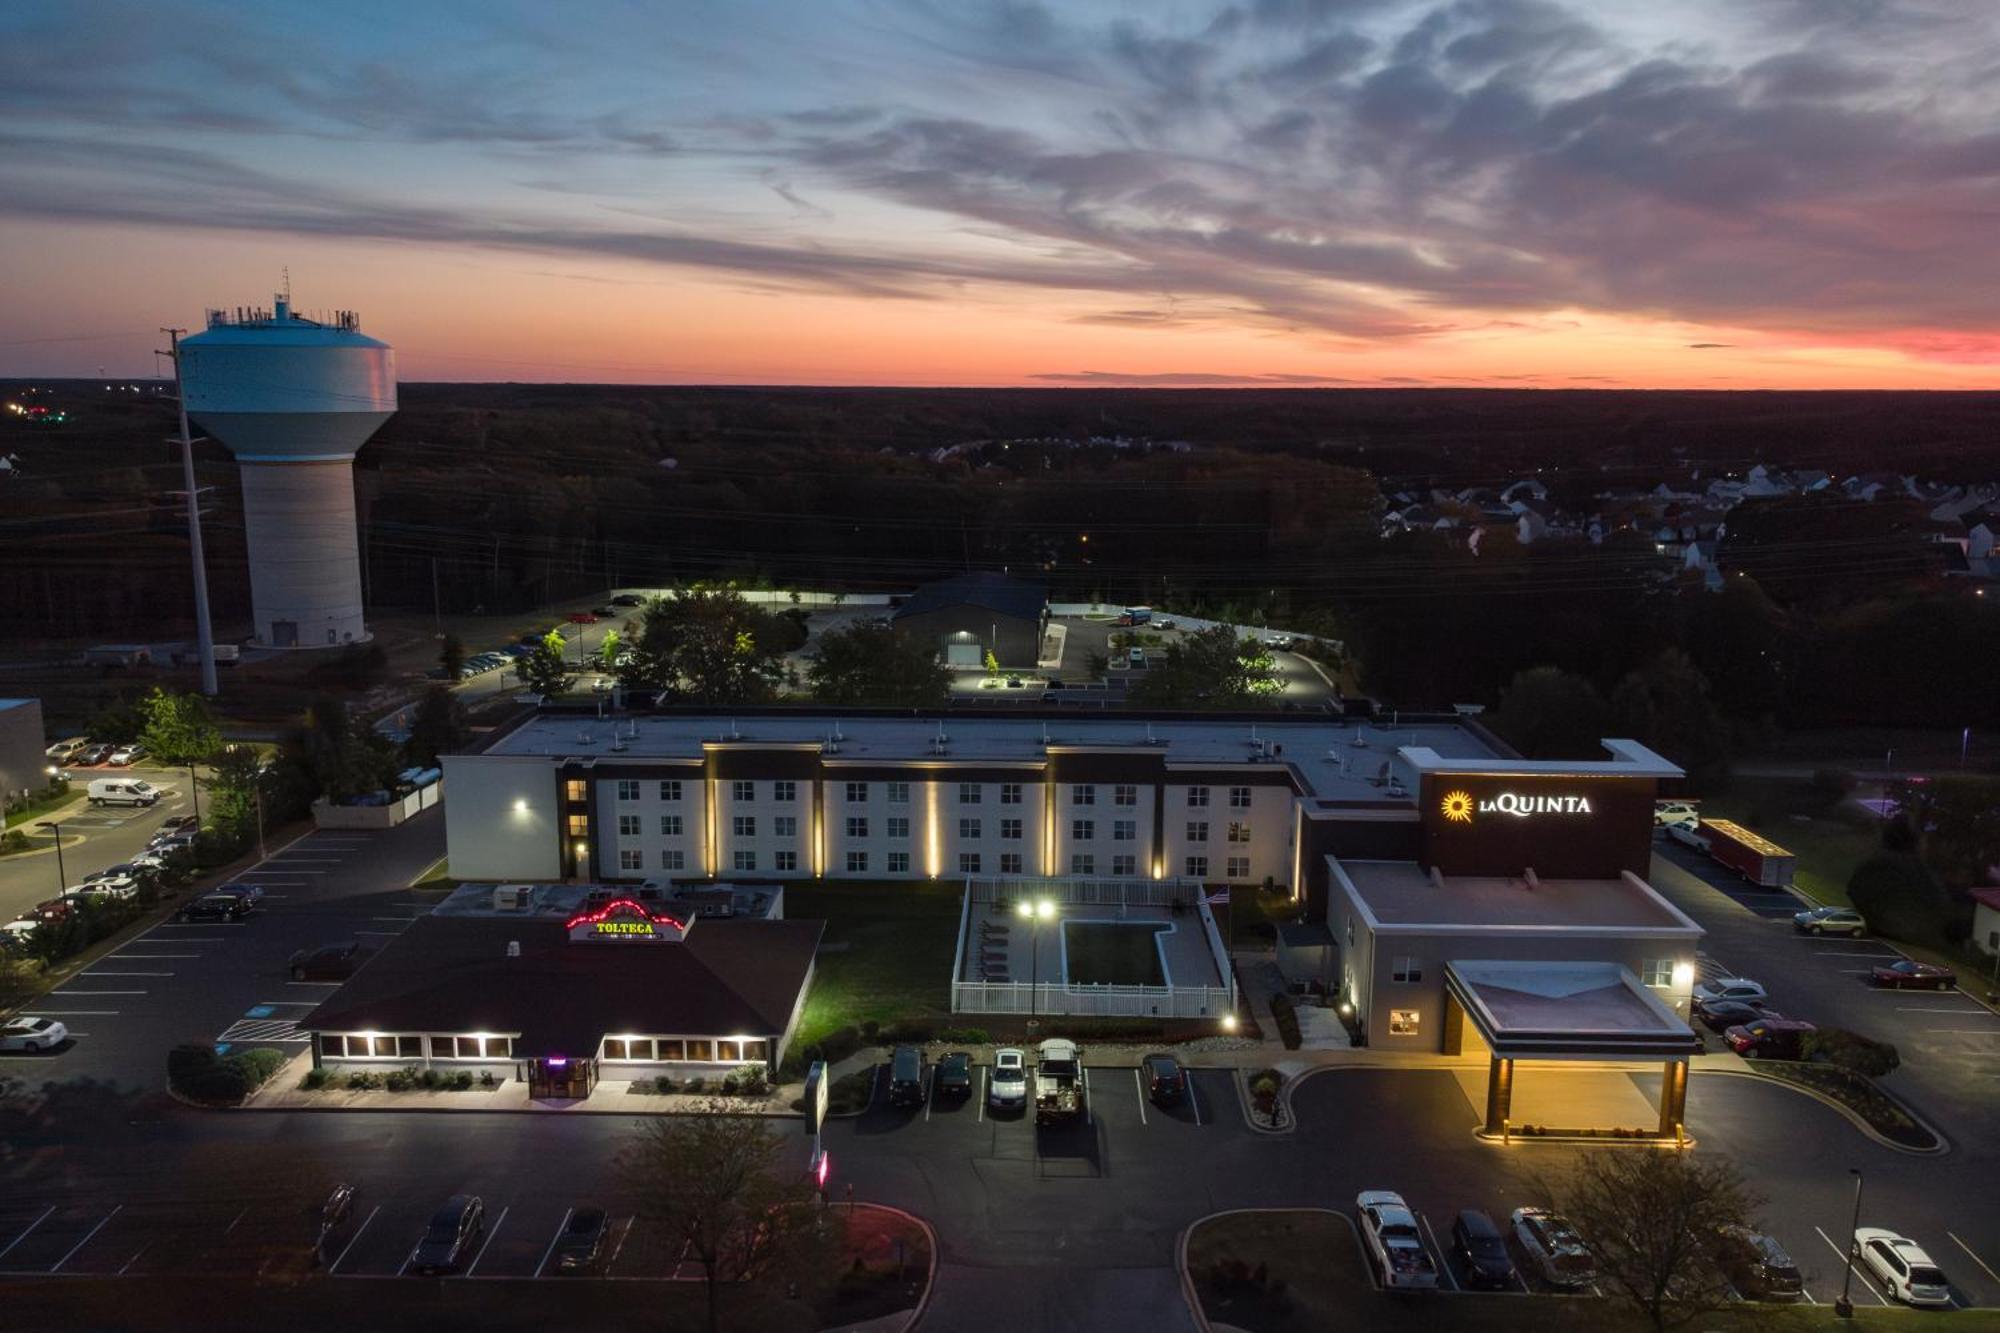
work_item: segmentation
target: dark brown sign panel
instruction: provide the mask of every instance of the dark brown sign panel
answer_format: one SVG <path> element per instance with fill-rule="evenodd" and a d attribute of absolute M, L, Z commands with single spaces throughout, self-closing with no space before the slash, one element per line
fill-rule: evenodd
<path fill-rule="evenodd" d="M 1528 867 L 1547 878 L 1615 878 L 1624 870 L 1644 877 L 1649 870 L 1657 780 L 1649 777 L 1460 774 L 1433 772 L 1423 774 L 1419 797 L 1422 820 L 1420 865 L 1435 866 L 1447 875 L 1518 876 Z"/>

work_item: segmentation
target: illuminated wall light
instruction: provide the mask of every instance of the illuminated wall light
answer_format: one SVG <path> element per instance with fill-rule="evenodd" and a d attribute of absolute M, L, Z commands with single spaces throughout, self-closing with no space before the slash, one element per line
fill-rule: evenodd
<path fill-rule="evenodd" d="M 717 810 L 719 779 L 709 778 L 706 784 L 706 799 L 704 815 L 705 827 L 705 872 L 711 877 L 719 874 L 719 863 L 718 834 L 719 818 Z"/>
<path fill-rule="evenodd" d="M 1674 965 L 1671 974 L 1672 987 L 1677 991 L 1690 990 L 1694 979 L 1694 968 L 1691 963 L 1679 962 Z"/>
<path fill-rule="evenodd" d="M 813 869 L 815 876 L 823 878 L 826 873 L 826 859 L 827 851 L 823 795 L 821 800 L 817 802 L 813 817 L 812 840 Z"/>
<path fill-rule="evenodd" d="M 939 784 L 933 781 L 925 783 L 926 797 L 927 850 L 927 872 L 930 878 L 937 878 L 942 872 L 942 851 L 939 808 Z"/>

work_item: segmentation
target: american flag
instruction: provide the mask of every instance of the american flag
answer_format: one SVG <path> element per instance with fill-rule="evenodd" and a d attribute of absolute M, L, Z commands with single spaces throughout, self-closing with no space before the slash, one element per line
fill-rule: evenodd
<path fill-rule="evenodd" d="M 1206 897 L 1205 901 L 1210 905 L 1227 905 L 1230 901 L 1230 891 L 1225 889 Z"/>

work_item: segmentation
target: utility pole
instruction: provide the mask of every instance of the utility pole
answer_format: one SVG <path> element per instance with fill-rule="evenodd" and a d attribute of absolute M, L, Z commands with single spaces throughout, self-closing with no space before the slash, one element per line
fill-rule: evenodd
<path fill-rule="evenodd" d="M 200 661 L 202 694 L 212 698 L 219 693 L 207 588 L 199 509 L 199 498 L 192 459 L 192 445 L 178 345 L 179 338 L 185 330 L 169 328 L 161 330 L 170 335 L 170 349 L 167 353 L 174 366 L 178 424 L 178 442 L 181 448 L 194 590 L 197 639 Z"/>
<path fill-rule="evenodd" d="M 433 589 L 434 615 L 434 627 L 437 637 L 442 637 L 441 620 L 441 603 L 439 597 L 439 589 L 437 559 L 434 555 L 431 559 L 431 569 Z"/>

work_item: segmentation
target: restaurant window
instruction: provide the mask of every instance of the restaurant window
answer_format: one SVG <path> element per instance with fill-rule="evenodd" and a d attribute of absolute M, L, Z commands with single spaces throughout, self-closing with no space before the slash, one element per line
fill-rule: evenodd
<path fill-rule="evenodd" d="M 683 817 L 677 814 L 660 815 L 659 829 L 661 836 L 677 837 L 682 835 L 684 830 Z"/>
<path fill-rule="evenodd" d="M 749 802 L 755 800 L 755 781 L 737 780 L 732 782 L 732 798 L 738 802 Z"/>
<path fill-rule="evenodd" d="M 1073 841 L 1089 841 L 1094 840 L 1095 834 L 1094 820 L 1082 819 L 1072 820 L 1072 829 L 1071 836 Z"/>
<path fill-rule="evenodd" d="M 618 780 L 617 785 L 617 799 L 622 802 L 639 800 L 640 795 L 640 784 L 638 780 Z"/>
<path fill-rule="evenodd" d="M 864 782 L 857 782 L 852 781 L 844 783 L 844 792 L 846 803 L 865 803 L 868 798 L 868 784 Z"/>
<path fill-rule="evenodd" d="M 455 1038 L 433 1039 L 433 1053 L 443 1041 L 452 1041 L 455 1047 L 455 1058 L 463 1059 L 496 1058 L 507 1058 L 511 1056 L 511 1037 L 501 1036 L 459 1036 Z"/>
<path fill-rule="evenodd" d="M 1136 806 L 1137 800 L 1137 786 L 1132 784 L 1117 784 L 1114 789 L 1114 804 L 1127 807 Z"/>
<path fill-rule="evenodd" d="M 1000 874 L 1018 875 L 1023 873 L 1023 857 L 1021 853 L 1015 852 L 1002 852 L 999 858 Z"/>
<path fill-rule="evenodd" d="M 714 1059 L 712 1042 L 707 1039 L 687 1039 L 684 1044 L 685 1049 L 684 1060 L 706 1062 Z"/>
<path fill-rule="evenodd" d="M 1233 879 L 1240 879 L 1250 877 L 1250 861 L 1248 857 L 1233 856 L 1226 859 L 1226 878 Z"/>
<path fill-rule="evenodd" d="M 1022 803 L 1022 783 L 1002 783 L 1000 789 L 1000 803 L 1004 805 L 1018 805 Z"/>
<path fill-rule="evenodd" d="M 659 782 L 658 793 L 660 800 L 666 802 L 679 802 L 682 798 L 682 784 L 680 780 L 664 780 Z"/>
<path fill-rule="evenodd" d="M 866 839 L 869 835 L 869 822 L 867 816 L 849 816 L 846 820 L 846 837 L 853 839 Z"/>
<path fill-rule="evenodd" d="M 980 804 L 982 800 L 982 789 L 980 784 L 974 783 L 959 783 L 958 788 L 958 800 L 960 804 Z"/>
<path fill-rule="evenodd" d="M 1204 856 L 1190 856 L 1185 859 L 1185 875 L 1192 878 L 1205 879 L 1208 873 L 1208 858 Z"/>
<path fill-rule="evenodd" d="M 1398 983 L 1417 983 L 1423 980 L 1422 962 L 1414 956 L 1401 955 L 1392 957 L 1391 980 Z"/>
<path fill-rule="evenodd" d="M 1209 804 L 1209 788 L 1205 786 L 1192 786 L 1187 789 L 1187 806 L 1192 807 L 1206 808 Z"/>
<path fill-rule="evenodd" d="M 737 1063 L 740 1058 L 740 1043 L 733 1039 L 719 1039 L 716 1043 L 716 1060 L 720 1062 Z"/>
<path fill-rule="evenodd" d="M 792 780 L 778 780 L 773 783 L 772 800 L 779 802 L 792 802 L 796 800 L 796 782 Z"/>
<path fill-rule="evenodd" d="M 636 849 L 620 849 L 619 854 L 619 862 L 621 870 L 635 871 L 643 869 L 642 851 Z"/>
<path fill-rule="evenodd" d="M 733 853 L 732 864 L 734 870 L 741 871 L 753 871 L 757 869 L 757 858 L 754 850 L 738 850 Z"/>
<path fill-rule="evenodd" d="M 570 779 L 565 781 L 565 799 L 572 802 L 580 802 L 588 799 L 588 783 L 582 779 Z"/>
<path fill-rule="evenodd" d="M 1088 784 L 1073 784 L 1071 788 L 1071 803 L 1078 806 L 1095 805 L 1095 787 Z"/>
<path fill-rule="evenodd" d="M 779 871 L 796 871 L 798 867 L 798 854 L 794 851 L 785 850 L 776 852 L 774 859 L 774 868 Z"/>
<path fill-rule="evenodd" d="M 1227 840 L 1232 843 L 1247 843 L 1251 841 L 1251 834 L 1249 822 L 1244 821 L 1230 821 L 1228 825 Z"/>
<path fill-rule="evenodd" d="M 887 859 L 886 870 L 891 873 L 908 873 L 910 866 L 910 854 L 906 852 L 892 852 L 887 853 Z"/>
<path fill-rule="evenodd" d="M 569 836 L 573 839 L 586 838 L 589 834 L 589 817 L 585 814 L 572 814 L 566 817 L 566 825 Z"/>
<path fill-rule="evenodd" d="M 1003 818 L 1000 822 L 1000 837 L 1005 840 L 1020 840 L 1023 836 L 1023 821 L 1018 818 Z"/>
<path fill-rule="evenodd" d="M 1251 795 L 1252 789 L 1247 786 L 1232 786 L 1229 790 L 1229 801 L 1232 808 L 1246 809 L 1251 807 L 1252 801 Z"/>
<path fill-rule="evenodd" d="M 868 869 L 868 853 L 864 851 L 848 851 L 846 855 L 846 872 L 852 874 L 866 873 Z"/>
<path fill-rule="evenodd" d="M 977 818 L 960 818 L 958 825 L 958 834 L 961 839 L 979 839 L 982 835 L 982 821 Z"/>
<path fill-rule="evenodd" d="M 679 849 L 669 849 L 662 852 L 661 865 L 662 870 L 676 871 L 685 869 L 685 853 Z"/>
<path fill-rule="evenodd" d="M 620 836 L 638 836 L 641 832 L 641 820 L 638 814 L 620 814 L 618 818 L 618 832 Z"/>
<path fill-rule="evenodd" d="M 656 1059 L 663 1061 L 677 1061 L 683 1058 L 683 1042 L 679 1039 L 663 1039 L 655 1039 Z"/>
<path fill-rule="evenodd" d="M 756 817 L 752 815 L 738 815 L 733 817 L 732 827 L 734 836 L 739 838 L 746 837 L 754 837 L 756 833 Z"/>
<path fill-rule="evenodd" d="M 1136 821 L 1130 820 L 1115 820 L 1113 826 L 1113 841 L 1136 841 Z"/>
<path fill-rule="evenodd" d="M 1185 840 L 1190 843 L 1205 843 L 1208 839 L 1209 825 L 1205 822 L 1188 822 L 1185 827 Z"/>
<path fill-rule="evenodd" d="M 1111 873 L 1115 876 L 1130 876 L 1136 874 L 1136 857 L 1131 854 L 1113 855 Z"/>
<path fill-rule="evenodd" d="M 422 1058 L 424 1053 L 424 1038 L 419 1035 L 398 1035 L 396 1040 L 398 1058 Z"/>
<path fill-rule="evenodd" d="M 775 816 L 773 820 L 773 834 L 782 838 L 796 838 L 798 821 L 796 816 Z"/>
<path fill-rule="evenodd" d="M 886 784 L 888 802 L 892 804 L 908 804 L 910 800 L 910 784 L 906 781 L 891 781 Z"/>
<path fill-rule="evenodd" d="M 769 1042 L 764 1039 L 751 1039 L 740 1042 L 741 1059 L 745 1061 L 767 1061 Z"/>
<path fill-rule="evenodd" d="M 1419 1011 L 1412 1009 L 1390 1009 L 1389 1028 L 1390 1035 L 1405 1036 L 1417 1036 L 1420 1028 L 1420 1018 Z"/>
<path fill-rule="evenodd" d="M 960 852 L 958 859 L 958 865 L 960 874 L 981 874 L 981 854 L 974 852 Z"/>
<path fill-rule="evenodd" d="M 908 816 L 891 816 L 886 819 L 886 836 L 892 839 L 907 840 L 910 836 L 910 822 Z"/>
<path fill-rule="evenodd" d="M 1071 859 L 1070 870 L 1072 874 L 1081 875 L 1091 875 L 1095 873 L 1094 855 L 1086 853 L 1073 853 Z"/>
<path fill-rule="evenodd" d="M 606 1038 L 604 1045 L 604 1058 L 608 1060 L 637 1060 L 650 1061 L 654 1059 L 654 1042 L 649 1038 Z"/>

